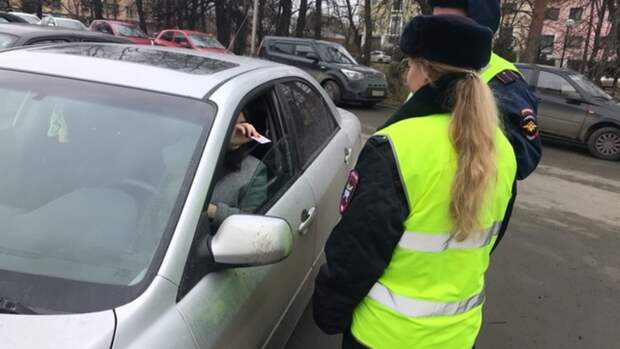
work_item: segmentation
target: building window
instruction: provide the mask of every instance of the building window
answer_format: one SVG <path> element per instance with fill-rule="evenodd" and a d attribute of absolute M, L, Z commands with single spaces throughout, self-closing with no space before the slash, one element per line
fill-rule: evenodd
<path fill-rule="evenodd" d="M 402 0 L 394 0 L 393 3 L 392 10 L 397 12 L 402 11 Z"/>
<path fill-rule="evenodd" d="M 401 27 L 401 20 L 400 16 L 396 15 L 395 15 L 391 17 L 390 28 L 390 34 L 393 35 L 400 35 Z"/>
<path fill-rule="evenodd" d="M 131 18 L 130 19 L 134 17 L 134 6 L 132 5 L 128 5 L 130 6 L 126 6 L 125 10 L 127 18 Z"/>
<path fill-rule="evenodd" d="M 517 10 L 516 3 L 512 2 L 505 2 L 502 6 L 502 12 L 504 15 L 508 15 L 516 12 Z"/>
<path fill-rule="evenodd" d="M 569 18 L 575 20 L 581 20 L 582 18 L 583 12 L 583 8 L 581 7 L 570 8 Z"/>
<path fill-rule="evenodd" d="M 581 36 L 569 36 L 567 47 L 572 48 L 580 48 L 582 47 L 584 42 L 584 38 Z"/>
<path fill-rule="evenodd" d="M 555 37 L 554 35 L 542 35 L 540 45 L 540 50 L 542 54 L 552 54 L 554 49 L 554 45 Z"/>
<path fill-rule="evenodd" d="M 545 12 L 545 20 L 557 20 L 559 19 L 559 15 L 560 9 L 558 8 L 547 8 Z"/>

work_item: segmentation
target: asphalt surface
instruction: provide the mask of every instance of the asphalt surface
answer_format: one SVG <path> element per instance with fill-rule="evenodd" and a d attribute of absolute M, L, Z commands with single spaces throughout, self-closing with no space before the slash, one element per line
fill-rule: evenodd
<path fill-rule="evenodd" d="M 609 162 L 593 158 L 581 147 L 554 142 L 544 141 L 544 158 L 535 173 L 519 184 L 517 202 L 506 236 L 494 254 L 487 276 L 487 295 L 483 327 L 476 345 L 477 349 L 496 348 L 620 348 L 620 162 Z M 325 336 L 314 324 L 308 307 L 287 345 L 287 349 L 340 348 L 340 336 Z M 393 111 L 377 106 L 373 109 L 350 108 L 362 121 L 364 134 L 370 135 Z"/>

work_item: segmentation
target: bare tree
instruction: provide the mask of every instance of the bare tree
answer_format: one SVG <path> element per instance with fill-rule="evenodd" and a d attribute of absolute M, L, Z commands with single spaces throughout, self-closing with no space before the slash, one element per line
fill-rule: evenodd
<path fill-rule="evenodd" d="M 306 22 L 306 18 L 308 6 L 308 0 L 301 0 L 299 9 L 298 13 L 297 22 L 295 33 L 296 38 L 297 37 L 303 37 L 303 33 L 305 28 Z"/>
<path fill-rule="evenodd" d="M 321 39 L 322 14 L 322 0 L 316 0 L 316 6 L 314 14 L 314 21 L 315 19 L 314 28 L 314 38 L 318 40 Z"/>
<path fill-rule="evenodd" d="M 371 4 L 371 0 L 363 0 L 365 1 L 364 5 L 365 39 L 363 54 L 362 60 L 365 65 L 370 65 L 370 55 L 372 43 L 372 23 Z"/>
<path fill-rule="evenodd" d="M 277 20 L 276 34 L 280 36 L 288 36 L 290 31 L 290 26 L 292 11 L 292 0 L 279 0 L 279 17 Z"/>
<path fill-rule="evenodd" d="M 533 13 L 530 28 L 528 35 L 525 52 L 523 56 L 523 61 L 530 63 L 536 63 L 538 57 L 540 42 L 540 38 L 544 23 L 545 15 L 545 10 L 549 0 L 534 0 Z"/>

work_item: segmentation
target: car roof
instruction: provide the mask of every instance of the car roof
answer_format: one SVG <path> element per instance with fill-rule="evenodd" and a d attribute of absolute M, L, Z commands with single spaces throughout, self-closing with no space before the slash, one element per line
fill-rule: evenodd
<path fill-rule="evenodd" d="M 572 74 L 576 74 L 579 73 L 574 70 L 567 68 L 562 68 L 554 66 L 538 64 L 526 63 L 515 63 L 516 67 L 521 67 L 533 69 L 543 70 L 547 71 L 560 72 Z"/>
<path fill-rule="evenodd" d="M 6 69 L 30 72 L 141 89 L 193 98 L 202 99 L 212 90 L 228 80 L 250 71 L 274 67 L 288 67 L 269 61 L 233 55 L 161 47 L 157 46 L 86 43 L 65 44 L 36 47 L 27 47 L 5 51 L 0 54 L 0 69 Z"/>
<path fill-rule="evenodd" d="M 133 26 L 137 26 L 137 24 L 130 22 L 114 20 L 101 19 L 99 20 L 94 20 L 93 23 L 96 22 L 105 22 L 111 24 L 128 25 Z"/>
<path fill-rule="evenodd" d="M 332 45 L 337 45 L 342 46 L 342 45 L 336 42 L 327 41 L 323 40 L 310 39 L 306 38 L 286 37 L 276 36 L 266 36 L 265 35 L 264 40 L 274 40 L 283 41 L 300 42 L 304 42 L 309 43 L 313 42 L 318 43 Z"/>
<path fill-rule="evenodd" d="M 44 26 L 32 24 L 20 23 L 8 23 L 0 25 L 0 33 L 10 34 L 19 37 L 24 41 L 34 38 L 56 37 L 60 36 L 73 37 L 77 37 L 86 39 L 90 38 L 102 41 L 122 43 L 130 43 L 128 39 L 117 37 L 111 35 L 83 30 L 75 30 L 63 27 L 49 26 Z"/>

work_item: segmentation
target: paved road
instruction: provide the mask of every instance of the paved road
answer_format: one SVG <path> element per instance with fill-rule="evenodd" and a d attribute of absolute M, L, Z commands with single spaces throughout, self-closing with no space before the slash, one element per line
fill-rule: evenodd
<path fill-rule="evenodd" d="M 519 194 L 509 229 L 505 238 L 494 254 L 491 267 L 487 275 L 487 297 L 483 327 L 476 348 L 620 348 L 620 162 L 607 162 L 590 157 L 586 151 L 577 147 L 545 142 L 543 161 L 535 173 L 519 185 Z M 325 336 L 313 324 L 311 314 L 307 309 L 288 345 L 287 349 L 339 348 L 339 337 Z M 386 119 L 391 111 L 380 107 L 372 110 L 350 109 L 362 119 L 364 133 L 369 134 Z"/>

